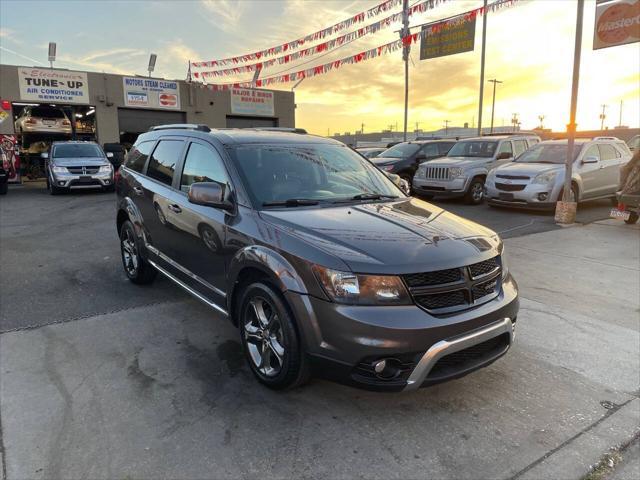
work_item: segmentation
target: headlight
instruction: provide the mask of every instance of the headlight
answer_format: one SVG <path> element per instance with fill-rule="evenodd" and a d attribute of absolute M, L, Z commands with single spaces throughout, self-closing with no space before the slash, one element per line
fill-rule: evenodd
<path fill-rule="evenodd" d="M 416 176 L 426 176 L 426 166 L 422 165 L 420 166 L 419 166 L 416 172 Z"/>
<path fill-rule="evenodd" d="M 53 166 L 51 170 L 55 173 L 67 173 L 68 171 L 66 167 L 57 166 Z"/>
<path fill-rule="evenodd" d="M 449 174 L 450 178 L 459 178 L 463 176 L 464 175 L 464 171 L 462 168 L 458 167 L 451 167 L 453 168 L 449 168 Z"/>
<path fill-rule="evenodd" d="M 551 172 L 542 173 L 536 176 L 533 181 L 534 184 L 547 184 L 551 183 L 555 180 L 556 176 L 556 172 L 555 171 L 551 171 Z"/>
<path fill-rule="evenodd" d="M 361 275 L 348 272 L 337 271 L 314 265 L 313 270 L 328 296 L 336 303 L 364 305 L 405 305 L 412 304 L 409 295 L 400 278 L 396 276 L 382 275 Z"/>
<path fill-rule="evenodd" d="M 99 171 L 99 173 L 110 173 L 113 171 L 113 167 L 111 164 L 107 164 L 107 165 L 100 166 Z"/>

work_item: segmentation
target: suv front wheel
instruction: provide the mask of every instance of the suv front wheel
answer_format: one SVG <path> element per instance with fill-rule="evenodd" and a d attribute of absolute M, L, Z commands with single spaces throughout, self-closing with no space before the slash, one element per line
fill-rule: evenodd
<path fill-rule="evenodd" d="M 147 284 L 152 282 L 158 272 L 140 255 L 139 243 L 133 225 L 128 219 L 122 226 L 120 232 L 120 239 L 121 255 L 124 269 L 127 276 L 131 282 L 138 284 Z"/>
<path fill-rule="evenodd" d="M 308 375 L 307 363 L 301 343 L 298 337 L 293 318 L 281 295 L 268 285 L 259 282 L 247 286 L 240 300 L 239 321 L 241 339 L 247 360 L 252 371 L 260 382 L 270 388 L 278 390 L 293 388 L 306 382 Z"/>
<path fill-rule="evenodd" d="M 484 199 L 484 181 L 481 177 L 477 177 L 472 180 L 464 197 L 465 201 L 470 204 L 475 205 L 481 204 Z"/>

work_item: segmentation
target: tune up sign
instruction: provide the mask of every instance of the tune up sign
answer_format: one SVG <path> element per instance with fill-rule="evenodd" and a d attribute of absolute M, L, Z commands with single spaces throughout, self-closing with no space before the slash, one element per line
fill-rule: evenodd
<path fill-rule="evenodd" d="M 44 102 L 68 104 L 89 104 L 89 96 L 87 74 L 83 72 L 76 72 L 64 70 L 45 69 L 39 68 L 20 67 L 18 70 L 18 80 L 20 92 L 20 99 L 26 101 Z"/>

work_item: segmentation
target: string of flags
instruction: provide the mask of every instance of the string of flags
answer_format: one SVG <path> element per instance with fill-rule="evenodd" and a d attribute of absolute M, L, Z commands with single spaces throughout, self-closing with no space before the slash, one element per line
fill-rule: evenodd
<path fill-rule="evenodd" d="M 398 12 L 368 25 L 325 42 L 298 51 L 260 62 L 228 68 L 220 70 L 194 72 L 195 78 L 206 78 L 235 75 L 268 68 L 276 64 L 280 65 L 285 64 L 320 53 L 328 52 L 345 44 L 360 38 L 366 35 L 375 33 L 401 20 L 403 15 L 403 12 Z M 438 5 L 451 0 L 426 0 L 409 8 L 409 16 L 419 13 L 422 13 L 434 8 Z M 190 65 L 197 68 L 202 68 L 203 64 L 207 64 L 210 62 L 194 62 Z"/>
<path fill-rule="evenodd" d="M 519 0 L 497 0 L 485 8 L 481 7 L 474 9 L 445 22 L 437 22 L 420 31 L 380 46 L 337 60 L 294 72 L 258 79 L 254 82 L 250 81 L 225 84 L 205 84 L 206 88 L 216 91 L 223 91 L 238 88 L 264 87 L 279 83 L 288 83 L 328 73 L 345 65 L 355 64 L 397 51 L 402 48 L 416 43 L 424 37 L 437 32 L 452 25 L 475 20 L 478 15 L 482 16 L 487 13 L 512 6 Z M 193 75 L 198 78 L 198 71 Z"/>
<path fill-rule="evenodd" d="M 369 9 L 333 25 L 307 35 L 296 40 L 285 43 L 281 45 L 258 51 L 253 53 L 221 59 L 196 62 L 191 62 L 194 68 L 224 66 L 257 60 L 297 49 L 309 42 L 314 42 L 335 34 L 356 24 L 361 23 L 368 19 L 390 10 L 402 3 L 402 0 L 386 0 L 381 3 Z M 437 2 L 443 0 L 431 0 Z"/>

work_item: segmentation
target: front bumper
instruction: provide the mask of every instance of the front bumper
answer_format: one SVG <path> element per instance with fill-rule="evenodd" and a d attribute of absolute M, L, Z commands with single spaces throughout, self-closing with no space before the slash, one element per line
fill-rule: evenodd
<path fill-rule="evenodd" d="M 413 189 L 416 193 L 422 193 L 426 195 L 445 197 L 460 197 L 465 195 L 468 185 L 468 178 L 458 178 L 451 180 L 434 180 L 416 177 L 415 176 L 412 183 Z"/>
<path fill-rule="evenodd" d="M 459 377 L 491 363 L 506 353 L 513 340 L 513 330 L 519 307 L 517 285 L 508 273 L 503 281 L 500 293 L 495 299 L 477 307 L 446 316 L 433 316 L 415 305 L 379 307 L 341 305 L 288 291 L 286 296 L 300 327 L 302 336 L 315 375 L 361 388 L 380 391 L 395 391 L 410 390 Z M 393 378 L 381 379 L 374 373 L 373 364 L 382 359 L 391 359 L 397 363 L 399 374 Z"/>
<path fill-rule="evenodd" d="M 545 210 L 554 209 L 562 187 L 555 184 L 513 183 L 513 185 L 524 185 L 524 189 L 517 191 L 506 191 L 497 188 L 494 181 L 489 180 L 485 184 L 485 197 L 489 204 L 508 207 L 532 209 L 541 209 Z"/>
<path fill-rule="evenodd" d="M 114 177 L 113 172 L 109 172 L 105 173 L 98 173 L 85 175 L 81 175 L 68 173 L 52 173 L 54 186 L 61 188 L 80 189 L 87 189 L 104 188 L 112 186 L 114 183 Z"/>

